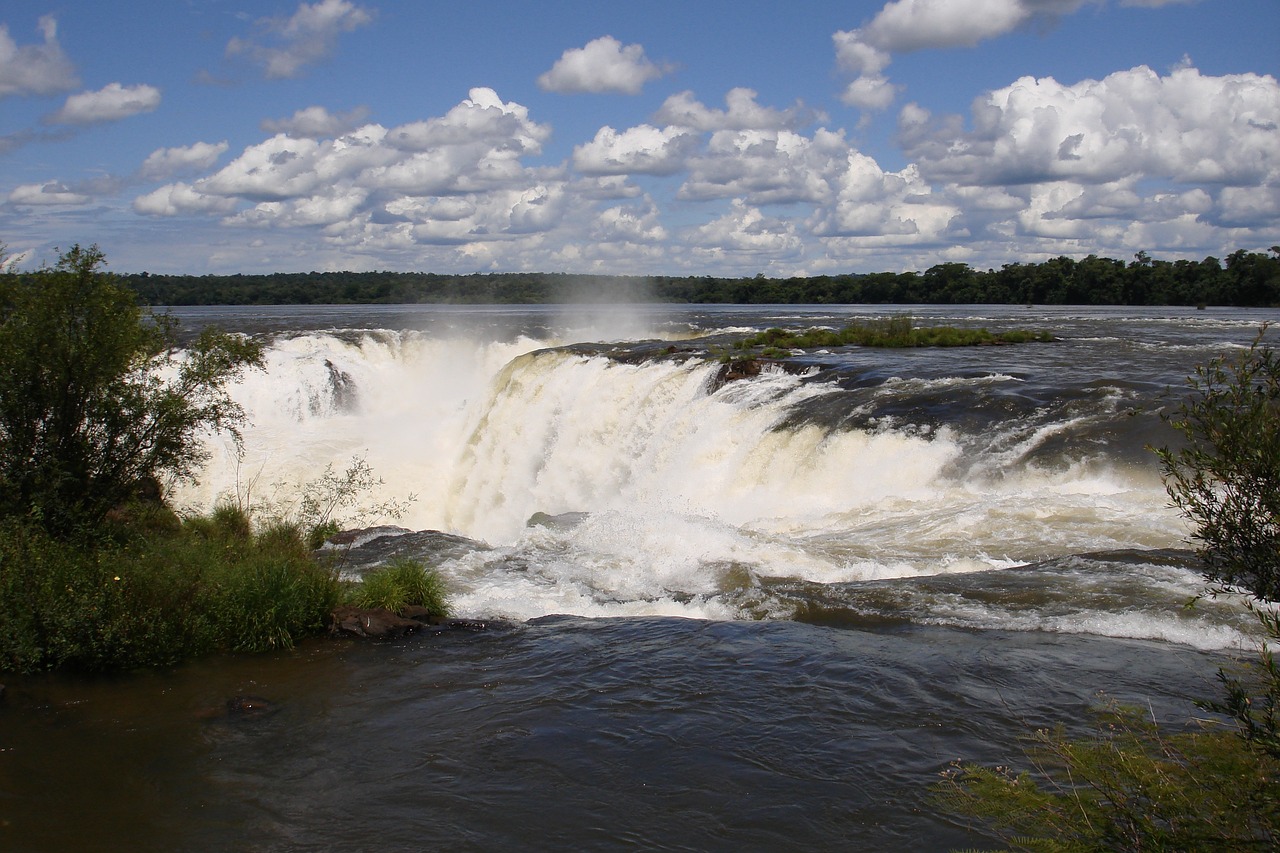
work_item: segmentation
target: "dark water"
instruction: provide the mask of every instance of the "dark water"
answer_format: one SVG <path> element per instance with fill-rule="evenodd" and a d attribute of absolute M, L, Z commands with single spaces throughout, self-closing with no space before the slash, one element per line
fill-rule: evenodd
<path fill-rule="evenodd" d="M 566 849 L 757 850 L 942 850 L 984 842 L 936 811 L 926 788 L 953 758 L 1003 763 L 1018 756 L 1018 737 L 1034 727 L 1078 721 L 1100 692 L 1150 707 L 1163 721 L 1182 723 L 1195 711 L 1183 697 L 1210 694 L 1216 656 L 1166 644 L 1039 633 L 961 630 L 914 625 L 832 628 L 798 623 L 552 617 L 475 634 L 420 637 L 382 646 L 319 640 L 286 654 L 204 661 L 167 672 L 94 680 L 54 678 L 19 681 L 0 713 L 0 845 L 11 851 Z M 225 713 L 225 701 L 240 694 L 268 698 L 276 710 L 261 715 Z"/>
<path fill-rule="evenodd" d="M 836 326 L 896 309 L 808 307 L 372 307 L 185 309 L 181 318 L 269 336 L 272 368 L 240 389 L 256 425 L 245 433 L 262 477 L 303 477 L 364 451 L 392 495 L 421 494 L 405 525 L 455 534 L 393 540 L 389 548 L 418 543 L 449 584 L 461 616 L 496 620 L 488 631 L 413 638 L 380 646 L 319 639 L 287 654 L 205 660 L 167 671 L 98 678 L 11 678 L 0 711 L 0 851 L 614 850 L 938 850 L 989 845 L 989 840 L 936 811 L 927 789 L 952 759 L 1018 764 L 1020 736 L 1059 722 L 1082 732 L 1100 693 L 1142 706 L 1175 727 L 1197 714 L 1191 699 L 1216 695 L 1215 668 L 1256 641 L 1247 616 L 1230 600 L 1182 608 L 1201 586 L 1148 447 L 1173 437 L 1161 419 L 1198 362 L 1245 347 L 1272 312 L 1168 309 L 916 308 L 920 322 L 1053 330 L 1055 344 L 957 350 L 805 352 L 754 380 L 717 385 L 717 356 L 740 334 L 769 327 Z M 210 500 L 245 470 L 215 461 L 191 500 Z M 264 710 L 227 710 L 236 696 L 251 696 Z M 538 512 L 567 523 L 526 524 Z"/>

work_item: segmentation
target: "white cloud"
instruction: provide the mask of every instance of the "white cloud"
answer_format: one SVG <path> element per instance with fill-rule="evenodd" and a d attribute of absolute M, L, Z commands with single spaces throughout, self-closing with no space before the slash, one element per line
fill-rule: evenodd
<path fill-rule="evenodd" d="M 151 192 L 133 199 L 132 208 L 138 214 L 153 216 L 175 216 L 183 214 L 226 214 L 234 210 L 236 201 L 196 192 L 189 183 L 176 183 L 161 187 Z"/>
<path fill-rule="evenodd" d="M 189 146 L 158 149 L 147 157 L 140 170 L 141 177 L 152 180 L 162 180 L 186 172 L 195 172 L 210 168 L 229 147 L 226 141 L 216 143 L 197 142 Z"/>
<path fill-rule="evenodd" d="M 388 136 L 389 143 L 407 151 L 429 151 L 443 146 L 464 145 L 501 141 L 516 155 L 540 153 L 542 144 L 550 135 L 550 128 L 531 121 L 526 107 L 514 102 L 504 103 L 494 90 L 484 87 L 469 90 L 469 97 L 451 109 L 443 116 L 404 125 L 391 131 Z"/>
<path fill-rule="evenodd" d="M 818 115 L 800 102 L 785 110 L 760 106 L 756 101 L 758 93 L 750 88 L 733 88 L 725 96 L 726 110 L 717 110 L 706 107 L 689 91 L 678 93 L 667 98 L 654 117 L 655 121 L 669 125 L 676 125 L 701 131 L 758 129 L 765 130 L 797 129 L 818 119 Z"/>
<path fill-rule="evenodd" d="M 603 36 L 592 41 L 583 47 L 566 50 L 550 69 L 538 78 L 538 85 L 544 90 L 561 93 L 621 93 L 634 95 L 640 93 L 645 83 L 669 73 L 670 68 L 652 63 L 645 55 L 643 47 L 638 44 L 624 46 L 612 36 Z"/>
<path fill-rule="evenodd" d="M 139 114 L 154 111 L 161 102 L 160 90 L 145 83 L 126 87 L 118 83 L 112 83 L 99 90 L 68 96 L 63 107 L 45 119 L 48 124 L 81 125 L 115 121 Z"/>
<path fill-rule="evenodd" d="M 767 255 L 774 258 L 792 256 L 802 249 L 803 241 L 796 231 L 794 224 L 785 220 L 767 216 L 758 208 L 739 200 L 733 200 L 729 212 L 691 231 L 690 240 L 704 254 L 721 255 L 726 254 Z"/>
<path fill-rule="evenodd" d="M 295 112 L 291 117 L 282 119 L 266 119 L 261 122 L 261 129 L 272 134 L 285 134 L 297 138 L 315 138 L 335 137 L 354 130 L 367 117 L 369 110 L 364 107 L 358 107 L 346 113 L 331 113 L 322 106 L 311 106 Z"/>
<path fill-rule="evenodd" d="M 0 97 L 55 94 L 73 89 L 79 83 L 74 66 L 65 54 L 57 40 L 57 25 L 55 17 L 45 15 L 38 20 L 44 40 L 42 44 L 19 46 L 10 35 L 6 25 L 0 23 Z"/>
<path fill-rule="evenodd" d="M 668 238 L 669 232 L 663 224 L 658 209 L 651 199 L 646 199 L 644 205 L 628 205 L 611 207 L 599 212 L 591 232 L 593 241 L 607 243 L 652 244 L 660 243 Z"/>
<path fill-rule="evenodd" d="M 698 143 L 698 136 L 685 128 L 677 127 L 658 128 L 644 124 L 620 132 L 611 127 L 602 127 L 591 142 L 575 147 L 572 160 L 575 169 L 586 175 L 616 175 L 631 174 L 670 175 L 685 168 L 687 159 Z"/>
<path fill-rule="evenodd" d="M 316 4 L 300 3 L 293 15 L 287 19 L 275 18 L 261 19 L 258 24 L 263 36 L 261 40 L 234 38 L 226 45 L 227 56 L 245 56 L 262 67 L 266 77 L 270 79 L 293 78 L 300 75 L 304 67 L 327 59 L 335 51 L 337 39 L 340 35 L 370 24 L 375 16 L 371 10 L 344 0 L 321 0 Z"/>
<path fill-rule="evenodd" d="M 974 101 L 972 131 L 964 131 L 955 119 L 934 123 L 917 106 L 903 112 L 901 127 L 904 149 L 931 178 L 986 185 L 1046 182 L 1068 179 L 1085 183 L 1101 183 L 1138 175 L 1181 182 L 1244 185 L 1280 183 L 1280 86 L 1274 77 L 1248 74 L 1207 77 L 1192 68 L 1182 68 L 1163 78 L 1144 66 L 1068 86 L 1049 78 L 1024 78 Z"/>
<path fill-rule="evenodd" d="M 842 134 L 819 129 L 812 138 L 790 131 L 721 131 L 713 134 L 705 148 L 691 163 L 690 175 L 678 191 L 681 200 L 702 200 L 740 197 L 753 204 L 806 202 L 821 203 L 832 196 L 832 185 L 849 150 Z"/>
<path fill-rule="evenodd" d="M 1034 20 L 1072 13 L 1085 5 L 1100 3 L 1104 0 L 894 0 L 883 7 L 874 18 L 858 29 L 836 32 L 833 36 L 838 67 L 854 76 L 841 95 L 843 103 L 869 111 L 885 109 L 891 104 L 898 90 L 884 73 L 894 54 L 929 49 L 972 47 L 984 41 L 1010 33 Z M 1153 0 L 1151 6 L 1163 1 Z"/>
<path fill-rule="evenodd" d="M 935 196 L 913 165 L 896 172 L 887 172 L 872 158 L 851 149 L 834 184 L 834 198 L 831 203 L 817 210 L 808 223 L 815 233 L 827 237 L 871 237 L 884 241 L 887 237 L 897 242 L 929 242 L 943 240 L 961 209 L 943 196 Z"/>
<path fill-rule="evenodd" d="M 861 39 L 880 50 L 895 53 L 950 47 L 972 47 L 983 41 L 1009 33 L 1038 16 L 1072 13 L 1092 0 L 898 0 L 887 4 L 861 31 Z"/>
<path fill-rule="evenodd" d="M 7 198 L 9 202 L 16 205 L 31 206 L 78 206 L 91 202 L 91 197 L 85 194 L 73 191 L 63 184 L 56 182 L 49 182 L 42 184 L 27 184 L 16 187 Z"/>
<path fill-rule="evenodd" d="M 214 214 L 229 225 L 268 229 L 317 229 L 330 244 L 372 252 L 400 252 L 416 246 L 519 241 L 555 228 L 569 212 L 571 200 L 563 170 L 525 167 L 520 158 L 537 152 L 550 130 L 531 121 L 524 106 L 503 101 L 490 89 L 472 89 L 470 96 L 442 116 L 390 129 L 372 123 L 333 139 L 296 138 L 282 132 L 249 147 L 215 173 L 193 182 L 171 184 L 134 199 L 134 212 L 159 216 Z"/>

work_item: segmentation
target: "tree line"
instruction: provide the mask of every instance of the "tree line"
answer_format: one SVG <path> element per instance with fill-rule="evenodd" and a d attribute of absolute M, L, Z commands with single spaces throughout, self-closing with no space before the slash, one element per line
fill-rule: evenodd
<path fill-rule="evenodd" d="M 1280 306 L 1280 245 L 1265 253 L 1237 250 L 1223 259 L 1161 261 L 1139 251 L 1130 262 L 1090 255 L 1082 260 L 1061 256 L 1038 263 L 1012 263 L 983 271 L 959 262 L 940 263 L 924 271 L 859 273 L 782 278 L 693 276 L 602 276 L 560 273 L 496 273 L 450 274 L 378 271 L 210 275 L 126 274 L 119 278 L 144 304 L 179 306 L 199 305 L 452 303 L 457 304 L 531 304 L 592 301 L 617 301 L 710 304 L 989 304 L 1162 305 L 1260 307 Z"/>

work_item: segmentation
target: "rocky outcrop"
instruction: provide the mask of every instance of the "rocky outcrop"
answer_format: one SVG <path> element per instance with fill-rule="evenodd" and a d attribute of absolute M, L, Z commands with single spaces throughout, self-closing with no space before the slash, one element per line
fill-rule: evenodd
<path fill-rule="evenodd" d="M 384 608 L 361 608 L 345 604 L 333 611 L 330 632 L 336 634 L 343 634 L 372 639 L 393 639 L 415 631 L 423 627 L 424 623 L 417 620 L 401 616 Z"/>
<path fill-rule="evenodd" d="M 419 632 L 440 633 L 452 631 L 483 631 L 489 628 L 489 622 L 478 620 L 452 619 L 439 616 L 422 607 L 408 606 L 398 613 L 382 608 L 363 608 L 352 605 L 342 605 L 333 611 L 330 626 L 330 634 L 380 640 L 389 640 Z"/>

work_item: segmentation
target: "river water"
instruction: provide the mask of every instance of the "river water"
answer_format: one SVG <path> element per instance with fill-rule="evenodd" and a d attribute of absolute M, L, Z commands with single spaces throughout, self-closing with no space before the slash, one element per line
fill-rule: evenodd
<path fill-rule="evenodd" d="M 267 370 L 249 375 L 234 391 L 251 416 L 242 459 L 217 440 L 202 481 L 176 497 L 195 510 L 228 496 L 283 508 L 299 485 L 363 459 L 382 480 L 366 503 L 405 502 L 401 517 L 358 520 L 401 527 L 341 558 L 352 575 L 382 554 L 411 550 L 438 565 L 459 614 L 491 627 L 372 645 L 316 640 L 284 654 L 210 659 L 166 671 L 96 679 L 53 677 L 12 680 L 0 716 L 0 848 L 16 850 L 415 850 L 420 849 L 927 850 L 984 845 L 984 836 L 937 812 L 927 788 L 953 758 L 1016 764 L 1022 733 L 1060 721 L 1076 727 L 1102 691 L 1178 726 L 1196 713 L 1189 699 L 1215 695 L 1215 668 L 1258 641 L 1238 603 L 1223 599 L 1183 607 L 1201 588 L 1148 446 L 1175 440 L 1159 416 L 1178 400 L 1196 363 L 1247 346 L 1269 313 L 1243 310 L 926 307 L 913 310 L 917 323 L 1052 330 L 1055 343 L 940 350 L 800 352 L 745 379 L 723 375 L 735 338 L 767 327 L 833 326 L 894 312 L 876 307 L 611 306 L 467 307 L 182 308 L 188 329 L 211 322 L 268 339 Z M 269 699 L 266 713 L 225 713 L 230 696 Z"/>

